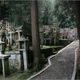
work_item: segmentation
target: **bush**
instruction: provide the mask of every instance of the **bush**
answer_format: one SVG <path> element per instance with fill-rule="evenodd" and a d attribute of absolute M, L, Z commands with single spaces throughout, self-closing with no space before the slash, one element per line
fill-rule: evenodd
<path fill-rule="evenodd" d="M 53 53 L 61 49 L 63 46 L 43 46 L 43 48 L 41 48 L 41 53 L 44 54 L 45 59 L 46 58 L 56 53 Z"/>
<path fill-rule="evenodd" d="M 60 39 L 59 41 L 59 45 L 65 46 L 69 44 L 71 41 L 67 39 Z"/>
<path fill-rule="evenodd" d="M 51 48 L 43 48 L 42 47 L 41 52 L 44 56 L 46 58 L 49 56 L 53 54 L 53 49 Z"/>

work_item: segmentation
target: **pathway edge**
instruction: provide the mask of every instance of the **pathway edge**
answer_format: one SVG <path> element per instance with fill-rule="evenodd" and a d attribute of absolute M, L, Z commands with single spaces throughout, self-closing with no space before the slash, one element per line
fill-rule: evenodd
<path fill-rule="evenodd" d="M 71 80 L 75 80 L 76 73 L 77 65 L 77 52 L 78 48 L 76 48 L 75 51 L 75 59 L 74 68 Z"/>

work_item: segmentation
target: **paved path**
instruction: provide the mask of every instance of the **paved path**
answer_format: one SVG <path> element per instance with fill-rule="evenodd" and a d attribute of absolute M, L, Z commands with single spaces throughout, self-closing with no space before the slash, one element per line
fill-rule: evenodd
<path fill-rule="evenodd" d="M 32 79 L 30 80 L 71 80 L 74 69 L 75 57 L 75 50 L 78 46 L 79 42 L 78 44 L 78 41 L 75 41 L 73 42 L 64 49 L 56 56 L 50 59 L 51 60 L 51 64 L 52 64 L 50 67 L 40 74 Z"/>

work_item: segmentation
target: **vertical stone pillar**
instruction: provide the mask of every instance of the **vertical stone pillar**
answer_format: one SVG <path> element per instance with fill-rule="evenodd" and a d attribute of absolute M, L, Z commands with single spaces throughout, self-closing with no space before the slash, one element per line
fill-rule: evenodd
<path fill-rule="evenodd" d="M 4 65 L 4 73 L 6 78 L 10 73 L 9 66 L 9 56 L 7 56 L 3 58 L 4 63 L 3 61 Z M 2 71 L 3 69 L 3 64 L 2 66 Z"/>
<path fill-rule="evenodd" d="M 0 57 L 0 71 L 1 75 L 3 73 L 4 78 L 5 77 L 9 75 L 10 74 L 9 65 L 9 57 L 10 56 L 6 55 L 1 54 Z"/>
<path fill-rule="evenodd" d="M 24 49 L 26 50 L 23 51 L 24 63 L 24 70 L 26 71 L 28 66 L 26 65 L 28 64 L 27 60 L 27 56 L 26 45 L 26 40 L 24 40 Z"/>
<path fill-rule="evenodd" d="M 26 45 L 26 39 L 21 39 L 19 40 L 20 50 L 19 48 L 20 52 L 20 56 L 21 60 L 20 58 L 21 62 L 21 71 L 24 71 L 22 70 L 26 71 L 27 69 L 27 58 Z"/>

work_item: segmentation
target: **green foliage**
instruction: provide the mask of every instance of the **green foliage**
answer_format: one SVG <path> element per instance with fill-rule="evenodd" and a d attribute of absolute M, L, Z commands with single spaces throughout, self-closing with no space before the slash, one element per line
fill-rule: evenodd
<path fill-rule="evenodd" d="M 12 23 L 16 23 L 15 24 L 17 27 L 19 24 L 19 26 L 24 24 L 24 21 L 27 21 L 25 22 L 30 24 L 30 1 L 9 1 L 8 4 L 8 10 L 9 14 L 7 18 L 8 21 Z"/>
<path fill-rule="evenodd" d="M 59 25 L 59 27 L 71 27 L 75 25 L 75 19 L 74 21 L 75 14 L 73 6 L 71 3 L 72 2 L 66 1 L 61 1 L 56 4 L 54 14 L 57 18 Z"/>
<path fill-rule="evenodd" d="M 39 11 L 38 9 L 39 13 L 38 12 L 39 16 L 39 21 L 40 25 L 44 24 L 51 25 L 55 23 L 59 25 L 61 27 L 66 27 L 73 26 L 75 23 L 74 17 L 75 17 L 74 11 L 73 8 L 74 8 L 72 4 L 71 4 L 72 2 L 61 0 L 57 1 L 57 0 L 50 1 L 52 0 L 42 0 L 40 1 L 39 1 L 38 5 L 39 5 L 38 7 Z M 6 20 L 12 23 L 15 23 L 16 27 L 24 24 L 24 21 L 29 24 L 31 24 L 31 20 L 30 15 L 31 17 L 30 12 L 31 10 L 30 9 L 31 5 L 30 7 L 30 1 L 24 0 L 25 1 L 19 0 L 10 0 L 12 1 L 7 1 L 7 5 L 6 3 L 5 8 L 4 12 L 5 11 L 4 13 L 7 15 L 3 16 L 7 19 Z"/>
<path fill-rule="evenodd" d="M 60 45 L 65 46 L 72 42 L 71 40 L 65 39 L 60 39 L 59 42 Z"/>
<path fill-rule="evenodd" d="M 44 24 L 49 25 L 54 25 L 55 22 L 57 25 L 57 26 L 62 27 L 73 27 L 71 26 L 75 25 L 75 21 L 74 16 L 75 18 L 75 13 L 73 5 L 73 3 L 68 1 L 61 0 L 57 1 L 58 0 L 52 0 L 55 2 L 53 2 L 50 0 L 46 0 L 45 2 L 45 0 L 41 2 L 39 6 L 39 19 L 40 23 L 46 25 Z"/>
<path fill-rule="evenodd" d="M 52 0 L 42 0 L 44 1 L 39 1 L 39 23 L 45 25 L 49 25 L 53 24 L 53 16 L 54 6 L 52 2 L 50 1 Z M 54 1 L 55 0 L 53 0 L 53 1 Z"/>
<path fill-rule="evenodd" d="M 14 26 L 14 28 L 13 26 L 14 30 L 21 26 L 22 26 L 22 27 L 24 34 L 25 38 L 28 33 L 28 35 L 31 35 L 31 7 L 30 9 L 31 5 L 30 7 L 30 1 L 24 0 L 25 1 L 18 0 L 14 0 L 16 1 L 12 0 L 10 1 L 6 1 L 8 2 L 7 7 L 8 5 L 8 11 L 7 9 L 8 15 L 6 16 L 6 20 L 10 23 L 12 23 L 10 24 Z M 26 33 L 27 31 L 27 34 Z"/>

